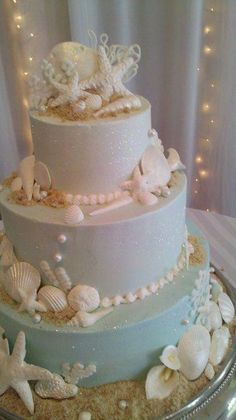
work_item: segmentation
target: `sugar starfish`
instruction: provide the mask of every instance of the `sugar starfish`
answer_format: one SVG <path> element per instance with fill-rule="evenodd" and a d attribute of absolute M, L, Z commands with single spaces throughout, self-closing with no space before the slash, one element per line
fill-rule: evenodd
<path fill-rule="evenodd" d="M 19 294 L 22 300 L 20 306 L 18 310 L 19 312 L 23 312 L 25 311 L 29 313 L 29 315 L 33 316 L 34 315 L 36 311 L 42 312 L 46 312 L 47 310 L 45 306 L 41 303 L 37 301 L 36 302 L 37 294 L 37 293 L 34 289 L 31 293 L 27 293 L 22 289 L 18 289 Z"/>
<path fill-rule="evenodd" d="M 81 82 L 79 87 L 84 90 L 89 89 L 95 89 L 98 94 L 105 100 L 109 100 L 113 95 L 119 97 L 129 96 L 133 94 L 123 85 L 122 80 L 123 76 L 132 65 L 134 61 L 132 57 L 126 57 L 120 62 L 114 65 L 111 64 L 105 50 L 104 46 L 98 46 L 98 64 L 99 70 L 92 76 L 88 79 Z"/>
<path fill-rule="evenodd" d="M 73 103 L 76 102 L 82 95 L 83 97 L 87 94 L 84 91 L 83 93 L 79 83 L 79 77 L 78 72 L 75 72 L 71 78 L 68 84 L 59 83 L 51 77 L 49 80 L 51 84 L 59 93 L 59 95 L 54 99 L 50 100 L 49 106 L 51 107 L 55 107 L 69 103 Z"/>
<path fill-rule="evenodd" d="M 133 177 L 132 180 L 126 181 L 122 183 L 121 188 L 125 190 L 129 190 L 132 192 L 132 196 L 138 201 L 139 201 L 143 204 L 150 205 L 157 203 L 158 199 L 153 193 L 156 192 L 156 187 L 151 181 L 151 180 L 148 175 L 141 174 L 141 172 L 139 166 L 136 166 L 133 173 Z"/>
<path fill-rule="evenodd" d="M 9 345 L 7 339 L 0 338 L 0 395 L 2 395 L 11 387 L 15 390 L 31 414 L 34 414 L 34 403 L 31 389 L 28 383 L 29 380 L 49 380 L 53 378 L 53 375 L 48 370 L 32 365 L 28 364 L 24 361 L 26 353 L 25 344 L 25 336 L 24 332 L 19 332 L 11 356 L 9 350 Z"/>

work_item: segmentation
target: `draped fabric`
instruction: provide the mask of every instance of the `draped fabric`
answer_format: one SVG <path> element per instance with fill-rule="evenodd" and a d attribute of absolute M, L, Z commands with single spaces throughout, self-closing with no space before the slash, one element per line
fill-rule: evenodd
<path fill-rule="evenodd" d="M 130 44 L 139 43 L 142 49 L 142 58 L 137 76 L 129 82 L 128 88 L 148 98 L 152 105 L 152 122 L 164 144 L 165 148 L 173 147 L 178 150 L 187 168 L 188 184 L 188 204 L 197 208 L 208 209 L 236 217 L 236 164 L 236 120 L 234 116 L 236 109 L 236 0 L 52 0 L 42 0 L 38 1 L 18 0 L 9 6 L 10 1 L 3 0 L 0 6 L 4 29 L 1 33 L 1 56 L 0 101 L 0 177 L 4 176 L 14 168 L 19 158 L 25 155 L 30 149 L 30 133 L 26 110 L 22 99 L 26 94 L 22 78 L 17 77 L 17 71 L 22 68 L 25 73 L 36 71 L 41 59 L 46 56 L 54 44 L 71 39 L 89 45 L 88 29 L 92 29 L 97 34 L 98 40 L 101 33 L 106 32 L 109 36 L 110 43 Z M 17 13 L 23 16 L 21 29 L 16 30 Z M 29 41 L 29 35 L 33 31 L 34 37 Z M 33 58 L 29 66 L 28 57 Z"/>

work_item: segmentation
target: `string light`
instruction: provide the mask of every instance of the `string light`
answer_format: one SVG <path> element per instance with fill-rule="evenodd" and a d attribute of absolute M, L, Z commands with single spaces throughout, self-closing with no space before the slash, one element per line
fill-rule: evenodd
<path fill-rule="evenodd" d="M 200 69 L 201 68 L 197 67 L 197 71 L 200 71 Z"/>
<path fill-rule="evenodd" d="M 196 190 L 193 192 L 196 194 L 198 194 L 198 191 Z"/>
<path fill-rule="evenodd" d="M 211 124 L 214 124 L 215 121 L 212 119 L 210 121 Z"/>
<path fill-rule="evenodd" d="M 212 12 L 214 12 L 214 8 L 213 7 L 209 10 Z"/>
<path fill-rule="evenodd" d="M 28 72 L 23 72 L 23 75 L 26 76 L 28 75 Z"/>
<path fill-rule="evenodd" d="M 214 85 L 216 84 L 212 83 L 210 84 L 211 88 L 214 88 L 216 86 Z"/>
<path fill-rule="evenodd" d="M 197 178 L 194 180 L 197 182 L 199 182 L 199 179 Z"/>
<path fill-rule="evenodd" d="M 30 33 L 30 37 L 34 37 L 34 33 Z"/>
<path fill-rule="evenodd" d="M 204 112 L 208 112 L 210 108 L 210 107 L 209 103 L 205 103 L 202 105 L 202 109 Z"/>
<path fill-rule="evenodd" d="M 205 26 L 204 31 L 205 34 L 209 34 L 212 30 L 212 28 L 208 26 Z"/>
<path fill-rule="evenodd" d="M 16 25 L 17 29 L 21 29 L 21 26 L 18 24 Z"/>
<path fill-rule="evenodd" d="M 212 48 L 206 45 L 204 48 L 204 53 L 207 54 L 211 54 L 212 52 Z"/>
<path fill-rule="evenodd" d="M 208 176 L 208 171 L 207 171 L 203 169 L 199 171 L 199 175 L 203 178 L 209 177 Z"/>
<path fill-rule="evenodd" d="M 31 57 L 29 57 L 29 61 L 32 62 L 33 58 Z"/>
<path fill-rule="evenodd" d="M 195 160 L 197 164 L 198 163 L 202 163 L 203 161 L 202 157 L 201 156 L 197 156 Z"/>
<path fill-rule="evenodd" d="M 19 15 L 15 17 L 15 20 L 20 21 L 22 21 L 22 17 L 23 16 Z"/>

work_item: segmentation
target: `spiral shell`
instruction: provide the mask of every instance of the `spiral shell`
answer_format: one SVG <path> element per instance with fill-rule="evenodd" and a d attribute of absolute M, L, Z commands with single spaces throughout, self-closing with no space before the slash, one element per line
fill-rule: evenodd
<path fill-rule="evenodd" d="M 35 388 L 35 392 L 42 398 L 51 398 L 59 400 L 70 398 L 76 395 L 78 391 L 78 387 L 76 385 L 70 384 L 65 383 L 65 382 L 61 376 L 56 374 L 53 374 L 53 379 L 49 380 L 42 380 L 37 382 Z"/>
<path fill-rule="evenodd" d="M 81 311 L 91 312 L 98 308 L 100 304 L 100 299 L 98 291 L 94 288 L 90 286 L 85 285 L 81 285 L 79 284 L 72 289 L 68 295 L 68 302 L 69 304 L 74 310 L 78 311 L 83 310 Z"/>
<path fill-rule="evenodd" d="M 180 362 L 181 368 L 182 373 L 190 380 L 194 380 L 198 378 L 204 371 L 208 361 L 210 349 L 210 335 L 207 329 L 200 325 L 194 325 L 183 335 L 179 342 L 178 347 L 178 354 Z"/>
<path fill-rule="evenodd" d="M 8 269 L 5 276 L 4 283 L 4 287 L 9 296 L 14 300 L 19 303 L 21 302 L 21 298 L 19 293 L 19 289 L 23 290 L 30 293 L 30 292 L 37 291 L 39 287 L 41 282 L 40 273 L 33 266 L 26 262 L 17 262 Z"/>
<path fill-rule="evenodd" d="M 235 311 L 234 306 L 231 300 L 227 294 L 222 292 L 219 296 L 218 301 L 219 306 L 222 317 L 226 324 L 230 323 L 233 319 L 235 315 Z"/>
<path fill-rule="evenodd" d="M 75 205 L 72 205 L 68 207 L 65 212 L 65 221 L 66 223 L 71 225 L 75 224 L 79 224 L 84 218 L 84 215 L 82 211 L 79 206 Z"/>
<path fill-rule="evenodd" d="M 48 285 L 46 285 L 39 290 L 38 295 L 38 300 L 45 305 L 45 306 L 49 311 L 56 312 L 60 312 L 64 310 L 68 305 L 65 293 L 63 291 L 56 287 Z"/>

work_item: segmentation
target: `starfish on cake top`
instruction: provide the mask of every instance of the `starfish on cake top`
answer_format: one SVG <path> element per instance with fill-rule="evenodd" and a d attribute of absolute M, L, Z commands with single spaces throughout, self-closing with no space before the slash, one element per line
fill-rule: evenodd
<path fill-rule="evenodd" d="M 20 306 L 18 310 L 19 312 L 23 312 L 26 311 L 31 316 L 35 315 L 36 310 L 37 311 L 42 312 L 47 312 L 47 310 L 45 306 L 41 303 L 36 300 L 37 296 L 37 291 L 33 290 L 29 293 L 22 289 L 18 289 L 19 294 L 21 298 L 21 302 Z"/>
<path fill-rule="evenodd" d="M 6 339 L 0 338 L 0 395 L 3 395 L 10 387 L 15 390 L 31 414 L 34 414 L 34 403 L 30 386 L 28 383 L 29 380 L 49 380 L 53 378 L 53 375 L 47 370 L 34 365 L 27 364 L 24 360 L 26 355 L 25 340 L 25 334 L 21 331 L 17 336 L 15 344 L 12 353 L 10 355 L 8 340 Z"/>
<path fill-rule="evenodd" d="M 134 95 L 123 85 L 122 79 L 128 70 L 134 63 L 134 59 L 131 57 L 125 57 L 119 62 L 113 65 L 111 64 L 104 47 L 100 45 L 98 48 L 98 66 L 99 70 L 93 75 L 89 79 L 85 80 L 80 83 L 80 88 L 84 90 L 90 89 L 96 91 L 103 99 L 108 101 L 112 96 L 119 97 L 130 96 Z"/>

